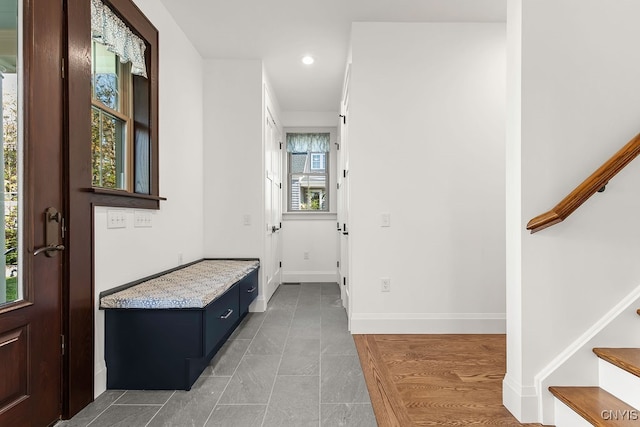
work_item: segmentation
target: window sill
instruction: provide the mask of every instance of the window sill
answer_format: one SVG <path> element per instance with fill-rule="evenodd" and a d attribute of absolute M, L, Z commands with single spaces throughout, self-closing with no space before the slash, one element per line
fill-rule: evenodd
<path fill-rule="evenodd" d="M 327 220 L 336 221 L 337 217 L 337 213 L 327 212 L 314 212 L 283 212 L 283 220 L 300 220 L 304 221 L 321 220 Z"/>
<path fill-rule="evenodd" d="M 94 195 L 92 200 L 95 205 L 102 206 L 125 207 L 130 208 L 153 209 L 159 209 L 159 202 L 167 200 L 165 197 L 127 192 L 129 191 L 92 187 L 86 190 Z"/>

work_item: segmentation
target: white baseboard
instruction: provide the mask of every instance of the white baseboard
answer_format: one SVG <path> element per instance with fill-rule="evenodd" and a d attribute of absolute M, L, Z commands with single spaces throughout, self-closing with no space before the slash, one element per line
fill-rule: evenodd
<path fill-rule="evenodd" d="M 506 334 L 506 315 L 501 313 L 369 313 L 353 313 L 350 320 L 351 334 L 485 334 Z"/>
<path fill-rule="evenodd" d="M 94 398 L 96 398 L 104 392 L 106 391 L 107 387 L 107 377 L 106 364 L 103 360 L 101 363 L 96 363 L 94 369 L 95 370 L 94 377 Z"/>
<path fill-rule="evenodd" d="M 337 271 L 283 271 L 282 278 L 283 283 L 337 283 Z"/>
<path fill-rule="evenodd" d="M 272 278 L 263 288 L 260 293 L 256 299 L 249 307 L 249 312 L 262 312 L 266 311 L 268 303 L 272 296 L 280 285 L 277 281 Z"/>
<path fill-rule="evenodd" d="M 512 379 L 507 372 L 503 382 L 503 404 L 520 423 L 534 423 L 538 422 L 537 418 L 538 412 L 538 398 L 537 391 L 535 386 L 528 387 L 524 387 Z"/>

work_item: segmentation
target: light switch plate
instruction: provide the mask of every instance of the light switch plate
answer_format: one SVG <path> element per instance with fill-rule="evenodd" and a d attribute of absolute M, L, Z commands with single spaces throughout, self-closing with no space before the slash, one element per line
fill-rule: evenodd
<path fill-rule="evenodd" d="M 390 213 L 386 212 L 381 214 L 381 222 L 380 226 L 383 227 L 390 227 Z"/>
<path fill-rule="evenodd" d="M 107 212 L 107 229 L 127 228 L 127 224 L 126 211 L 123 209 L 108 209 Z"/>
<path fill-rule="evenodd" d="M 134 228 L 148 228 L 152 227 L 152 216 L 151 212 L 144 210 L 134 210 Z"/>

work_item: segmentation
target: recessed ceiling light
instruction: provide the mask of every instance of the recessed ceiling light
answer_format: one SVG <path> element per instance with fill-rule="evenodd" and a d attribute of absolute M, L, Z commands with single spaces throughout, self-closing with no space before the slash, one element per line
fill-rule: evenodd
<path fill-rule="evenodd" d="M 315 60 L 314 59 L 312 56 L 307 56 L 309 55 L 302 57 L 302 62 L 306 65 L 310 65 L 314 63 Z"/>

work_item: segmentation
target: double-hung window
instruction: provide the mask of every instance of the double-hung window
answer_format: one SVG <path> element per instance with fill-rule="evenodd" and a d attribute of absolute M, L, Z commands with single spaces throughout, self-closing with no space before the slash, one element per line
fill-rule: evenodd
<path fill-rule="evenodd" d="M 130 0 L 89 0 L 91 9 L 91 151 L 91 185 L 93 193 L 97 194 L 98 204 L 158 208 L 158 201 L 164 199 L 158 195 L 158 32 Z"/>
<path fill-rule="evenodd" d="M 287 133 L 288 168 L 288 212 L 329 211 L 329 165 L 330 133 Z"/>
<path fill-rule="evenodd" d="M 103 44 L 92 41 L 92 102 L 91 125 L 92 147 L 92 186 L 97 187 L 127 190 L 131 188 L 132 129 L 131 78 L 130 63 L 121 63 L 117 55 L 107 49 Z"/>

